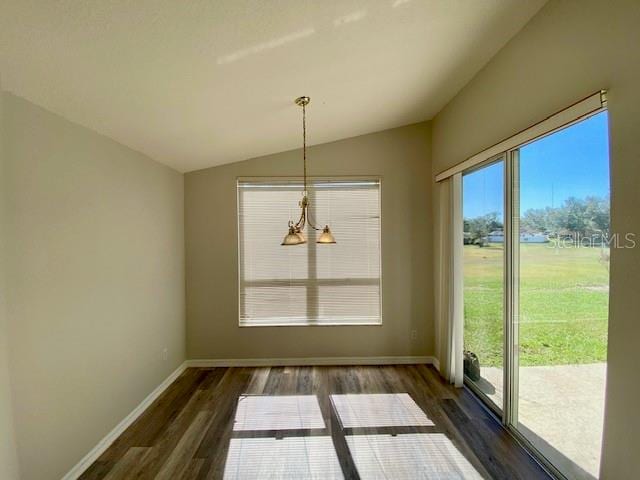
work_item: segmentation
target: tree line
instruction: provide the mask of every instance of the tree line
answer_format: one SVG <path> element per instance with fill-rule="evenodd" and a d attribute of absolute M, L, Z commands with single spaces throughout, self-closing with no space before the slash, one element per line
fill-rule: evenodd
<path fill-rule="evenodd" d="M 529 209 L 522 214 L 520 220 L 520 232 L 530 234 L 541 234 L 559 238 L 569 236 L 591 237 L 596 235 L 605 237 L 609 234 L 610 216 L 610 201 L 608 197 L 588 196 L 582 199 L 572 197 L 566 198 L 560 207 L 549 207 L 534 209 Z M 481 246 L 485 244 L 490 233 L 496 231 L 502 231 L 504 227 L 496 211 L 484 215 L 464 220 L 465 243 L 472 243 Z"/>

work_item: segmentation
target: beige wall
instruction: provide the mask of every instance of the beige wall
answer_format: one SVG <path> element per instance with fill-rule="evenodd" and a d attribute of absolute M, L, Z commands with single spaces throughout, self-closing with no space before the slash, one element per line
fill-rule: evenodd
<path fill-rule="evenodd" d="M 3 114 L 3 98 L 0 84 L 0 479 L 13 480 L 18 478 L 18 467 L 11 397 L 11 384 L 10 380 L 8 348 L 9 344 L 6 305 L 5 270 L 6 263 L 5 256 L 5 243 L 6 233 L 4 221 L 5 198 L 1 193 L 5 191 L 4 175 L 5 161 L 4 137 L 3 132 L 4 127 Z"/>
<path fill-rule="evenodd" d="M 4 199 L 7 203 L 7 276 L 11 375 L 16 433 L 21 474 L 24 480 L 60 478 L 184 360 L 184 282 L 183 181 L 182 175 L 108 139 L 5 92 L 4 107 L 6 155 Z M 163 359 L 163 348 L 168 348 L 167 360 Z"/>
<path fill-rule="evenodd" d="M 430 152 L 430 124 L 422 123 L 313 147 L 308 150 L 310 175 L 380 175 L 382 179 L 382 216 L 383 326 L 378 326 L 238 328 L 236 180 L 238 176 L 289 176 L 301 173 L 302 161 L 300 149 L 185 174 L 185 217 L 187 296 L 187 348 L 189 358 L 266 358 L 348 356 L 400 356 L 433 354 L 431 250 L 431 199 L 428 182 L 431 173 Z M 417 330 L 417 340 L 411 341 L 411 330 Z"/>
<path fill-rule="evenodd" d="M 632 232 L 640 235 L 640 108 L 640 4 L 637 0 L 604 2 L 600 0 L 551 0 L 517 36 L 513 38 L 433 121 L 433 169 L 436 174 L 602 87 L 609 90 L 612 214 L 613 232 Z M 613 250 L 611 260 L 611 290 L 608 366 L 604 443 L 601 478 L 610 479 L 636 478 L 638 474 L 637 452 L 640 447 L 640 416 L 637 409 L 640 387 L 636 361 L 640 336 L 638 283 L 640 279 L 640 242 L 638 248 Z"/>

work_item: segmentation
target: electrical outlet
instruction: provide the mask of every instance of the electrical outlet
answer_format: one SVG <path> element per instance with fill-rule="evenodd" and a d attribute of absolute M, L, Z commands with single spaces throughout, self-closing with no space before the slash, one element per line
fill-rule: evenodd
<path fill-rule="evenodd" d="M 168 349 L 169 348 L 165 347 L 162 352 L 162 355 L 163 361 L 167 361 L 168 359 Z"/>
<path fill-rule="evenodd" d="M 417 330 L 412 330 L 410 336 L 411 340 L 413 341 L 417 340 Z"/>

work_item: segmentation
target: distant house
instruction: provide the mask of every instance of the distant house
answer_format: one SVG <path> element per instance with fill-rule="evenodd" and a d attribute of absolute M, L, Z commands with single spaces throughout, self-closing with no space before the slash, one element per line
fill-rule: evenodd
<path fill-rule="evenodd" d="M 497 231 L 490 232 L 487 236 L 487 242 L 490 243 L 504 243 L 504 234 L 502 230 L 495 230 Z"/>
<path fill-rule="evenodd" d="M 549 241 L 548 236 L 541 233 L 530 234 L 526 233 L 522 233 L 520 236 L 520 243 L 548 243 Z"/>
<path fill-rule="evenodd" d="M 520 243 L 548 243 L 549 241 L 548 237 L 544 234 L 540 233 L 520 233 Z M 504 243 L 504 233 L 500 230 L 496 230 L 488 234 L 486 238 L 488 243 Z"/>

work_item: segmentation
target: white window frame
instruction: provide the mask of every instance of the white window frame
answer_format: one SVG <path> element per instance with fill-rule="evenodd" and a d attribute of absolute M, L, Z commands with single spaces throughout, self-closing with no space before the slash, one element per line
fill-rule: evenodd
<path fill-rule="evenodd" d="M 378 208 L 380 221 L 379 238 L 379 301 L 379 322 L 332 322 L 314 323 L 308 321 L 304 323 L 283 323 L 241 324 L 242 306 L 242 299 L 241 252 L 240 221 L 240 183 L 245 182 L 267 183 L 281 181 L 303 181 L 303 177 L 299 176 L 242 176 L 236 177 L 236 223 L 237 253 L 238 317 L 238 328 L 251 328 L 290 327 L 294 328 L 303 327 L 379 327 L 383 325 L 384 312 L 383 307 L 383 249 L 382 232 L 384 227 L 382 207 L 383 203 L 383 177 L 379 175 L 356 175 L 352 176 L 320 176 L 306 177 L 311 190 L 314 182 L 329 181 L 347 181 L 360 182 L 373 181 L 378 182 L 378 189 L 379 195 Z M 281 248 L 296 248 L 294 246 Z M 325 246 L 326 249 L 332 246 Z"/>

